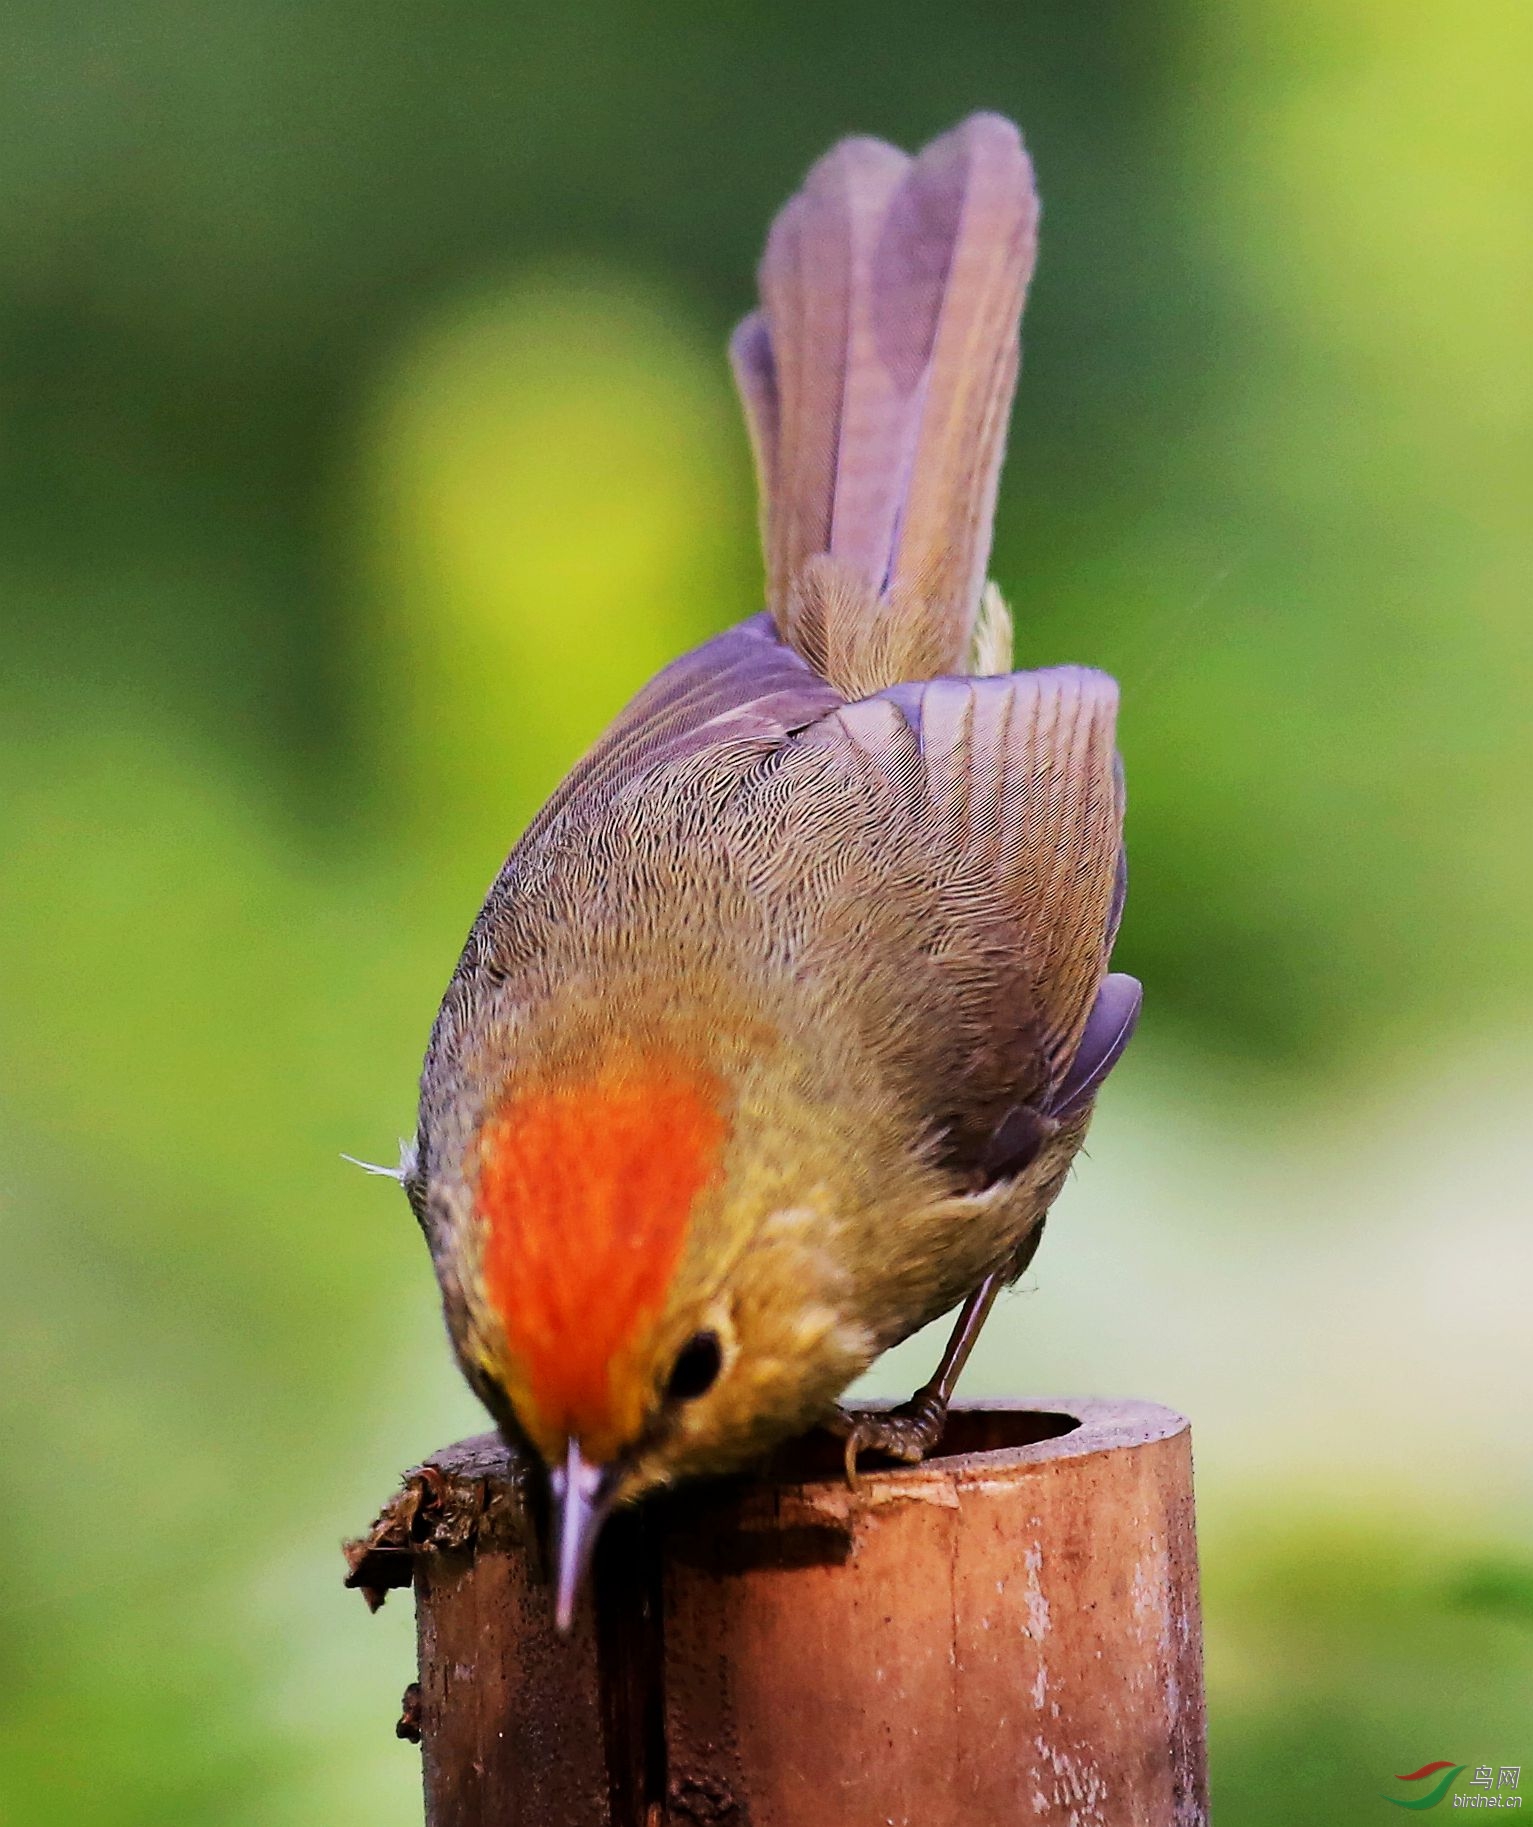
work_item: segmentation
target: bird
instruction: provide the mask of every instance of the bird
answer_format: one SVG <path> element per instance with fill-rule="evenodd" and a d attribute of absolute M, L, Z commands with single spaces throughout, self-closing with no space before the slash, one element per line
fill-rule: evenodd
<path fill-rule="evenodd" d="M 597 1533 L 613 1510 L 687 1479 L 740 1469 L 785 1439 L 823 1423 L 842 1435 L 850 1478 L 870 1453 L 914 1463 L 938 1446 L 956 1379 L 998 1294 L 1025 1270 L 1140 1007 L 1140 984 L 1108 967 L 1125 897 L 1124 794 L 1113 679 L 1083 664 L 1014 670 L 1011 616 L 986 571 L 1039 216 L 1031 163 L 1015 125 L 980 112 L 910 156 L 871 136 L 841 139 L 772 223 L 759 269 L 759 301 L 729 342 L 758 478 L 766 604 L 662 669 L 576 764 L 511 851 L 470 931 L 432 1029 L 421 1077 L 418 1127 L 397 1173 L 428 1242 L 458 1363 L 503 1435 L 546 1473 L 555 1622 L 569 1629 Z M 842 1393 L 883 1351 L 956 1308 L 952 1337 L 932 1378 L 905 1404 L 879 1413 L 843 1410 Z"/>

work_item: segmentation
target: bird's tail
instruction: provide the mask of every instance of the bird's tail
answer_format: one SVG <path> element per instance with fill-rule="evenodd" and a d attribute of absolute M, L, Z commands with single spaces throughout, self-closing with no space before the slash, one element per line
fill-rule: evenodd
<path fill-rule="evenodd" d="M 819 162 L 773 224 L 759 272 L 761 306 L 735 332 L 730 353 L 747 414 L 758 471 L 769 605 L 782 636 L 846 696 L 861 696 L 893 683 L 968 670 L 973 665 L 998 478 L 1018 366 L 1020 316 L 1035 253 L 1038 210 L 1030 163 L 1015 127 L 997 115 L 976 114 L 911 158 L 877 139 L 846 138 Z M 979 630 L 980 659 L 1006 645 L 992 627 Z"/>

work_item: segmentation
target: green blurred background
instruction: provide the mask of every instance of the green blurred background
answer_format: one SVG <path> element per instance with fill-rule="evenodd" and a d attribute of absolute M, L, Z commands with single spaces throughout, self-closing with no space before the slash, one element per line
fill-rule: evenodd
<path fill-rule="evenodd" d="M 993 569 L 1016 609 L 1023 663 L 1085 660 L 1122 679 L 1134 877 L 1120 959 L 1147 981 L 1146 1017 L 1037 1265 L 981 1346 L 972 1390 L 1127 1390 L 1186 1408 L 1199 1444 L 1216 1810 L 1228 1824 L 1378 1819 L 1390 1776 L 1436 1758 L 1533 1766 L 1533 1323 L 1530 1092 L 1530 354 L 1533 12 L 1517 0 L 1430 9 L 1359 0 L 656 6 L 13 0 L 0 33 L 0 933 L 0 1418 L 8 1445 L 0 1692 L 0 1817 L 19 1823 L 404 1824 L 418 1819 L 417 1753 L 390 1732 L 412 1657 L 407 1602 L 373 1619 L 339 1585 L 338 1538 L 364 1524 L 402 1466 L 480 1421 L 448 1360 L 425 1253 L 398 1192 L 338 1158 L 392 1159 L 434 1006 L 486 881 L 538 800 L 626 695 L 672 653 L 757 606 L 750 469 L 721 355 L 770 214 L 830 140 L 854 128 L 916 144 L 978 105 L 1015 115 L 1038 160 L 1047 218 Z M 930 1340 L 878 1373 L 879 1388 L 919 1378 Z"/>

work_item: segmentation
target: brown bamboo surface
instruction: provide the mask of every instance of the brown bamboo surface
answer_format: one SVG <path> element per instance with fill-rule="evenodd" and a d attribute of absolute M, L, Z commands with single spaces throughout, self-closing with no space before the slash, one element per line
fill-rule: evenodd
<path fill-rule="evenodd" d="M 1207 1819 L 1201 1643 L 1188 1422 L 1145 1401 L 1060 1400 L 968 1404 L 954 1410 L 941 1455 L 918 1467 L 867 1471 L 854 1492 L 839 1473 L 839 1443 L 811 1436 L 752 1478 L 681 1492 L 613 1519 L 598 1551 L 593 1594 L 567 1640 L 555 1635 L 539 1549 L 541 1479 L 489 1435 L 456 1444 L 413 1471 L 365 1538 L 348 1546 L 352 1583 L 377 1604 L 391 1586 L 415 1586 L 421 1670 L 398 1729 L 422 1740 L 428 1827 L 1010 1827 L 1190 1827 Z"/>

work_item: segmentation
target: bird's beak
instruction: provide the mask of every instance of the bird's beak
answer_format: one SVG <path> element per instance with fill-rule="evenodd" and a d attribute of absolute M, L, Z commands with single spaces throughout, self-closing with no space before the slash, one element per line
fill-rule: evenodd
<path fill-rule="evenodd" d="M 565 1464 L 550 1471 L 550 1485 L 554 1501 L 555 1589 L 555 1624 L 561 1635 L 570 1631 L 575 1606 L 599 1531 L 611 1508 L 617 1482 L 616 1469 L 589 1463 L 582 1455 L 578 1441 L 570 1439 Z"/>

